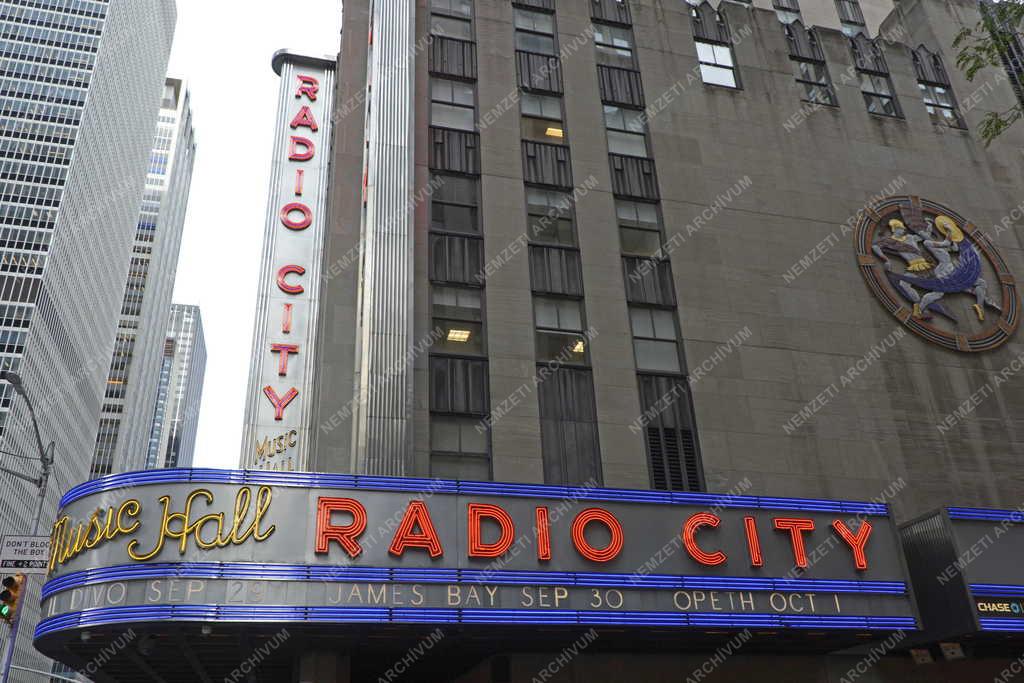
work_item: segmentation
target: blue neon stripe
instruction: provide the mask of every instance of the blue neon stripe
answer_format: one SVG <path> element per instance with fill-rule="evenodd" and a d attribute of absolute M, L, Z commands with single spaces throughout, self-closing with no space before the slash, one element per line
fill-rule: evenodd
<path fill-rule="evenodd" d="M 1024 632 L 1024 618 L 980 618 L 979 621 L 982 631 L 988 631 L 1019 632 Z"/>
<path fill-rule="evenodd" d="M 1024 585 L 998 584 L 970 584 L 969 588 L 973 594 L 987 596 L 1018 597 L 1024 597 Z"/>
<path fill-rule="evenodd" d="M 1024 523 L 1024 513 L 1014 510 L 993 509 L 961 507 L 948 507 L 947 512 L 950 518 L 956 520 L 971 520 L 1001 522 Z"/>
<path fill-rule="evenodd" d="M 195 468 L 155 470 L 112 475 L 83 483 L 69 490 L 60 500 L 61 508 L 86 496 L 119 489 L 162 483 L 224 483 L 244 485 L 266 485 L 310 488 L 315 487 L 408 492 L 432 492 L 453 494 L 510 497 L 528 497 L 615 502 L 649 503 L 734 508 L 752 508 L 887 516 L 889 512 L 886 504 L 847 501 L 692 493 L 679 493 L 659 491 L 572 487 L 531 484 L 483 482 L 335 474 L 268 472 Z"/>
<path fill-rule="evenodd" d="M 554 610 L 541 611 L 486 609 L 345 608 L 315 607 L 186 605 L 160 605 L 94 609 L 47 618 L 39 623 L 34 634 L 36 638 L 71 629 L 134 622 L 175 621 L 356 623 L 420 623 L 585 625 L 744 628 L 878 630 L 917 630 L 917 623 L 914 617 L 837 616 L 716 613 L 629 612 Z"/>
<path fill-rule="evenodd" d="M 907 595 L 906 583 L 895 581 L 840 580 L 660 575 L 609 574 L 580 572 L 498 571 L 460 569 L 383 568 L 244 563 L 197 562 L 193 563 L 161 563 L 115 566 L 74 572 L 46 582 L 42 590 L 43 600 L 65 590 L 86 586 L 121 581 L 161 578 L 248 579 L 289 581 L 402 583 L 465 583 L 472 584 L 593 586 L 644 589 L 760 591 L 810 591 L 859 594 Z"/>

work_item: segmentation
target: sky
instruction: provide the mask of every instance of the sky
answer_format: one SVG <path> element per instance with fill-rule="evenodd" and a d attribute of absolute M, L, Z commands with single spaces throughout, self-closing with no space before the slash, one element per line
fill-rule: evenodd
<path fill-rule="evenodd" d="M 273 53 L 282 47 L 314 55 L 334 55 L 338 52 L 341 18 L 340 0 L 177 0 L 178 20 L 168 75 L 185 79 L 191 91 L 197 146 L 196 158 L 173 302 L 200 305 L 208 355 L 194 466 L 236 468 L 238 460 L 257 293 L 259 259 L 262 246 L 279 80 L 270 66 Z"/>

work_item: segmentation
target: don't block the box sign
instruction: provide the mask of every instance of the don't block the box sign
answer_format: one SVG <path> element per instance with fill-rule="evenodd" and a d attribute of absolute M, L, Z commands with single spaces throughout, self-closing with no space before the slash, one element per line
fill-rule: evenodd
<path fill-rule="evenodd" d="M 202 606 L 210 619 L 229 619 L 240 610 L 265 622 L 551 624 L 692 628 L 843 629 L 860 632 L 917 628 L 897 535 L 884 505 L 869 503 L 330 475 L 188 470 L 115 475 L 69 491 L 53 530 L 49 580 L 45 586 L 39 635 L 122 617 L 129 606 L 134 619 L 196 619 L 193 607 Z"/>

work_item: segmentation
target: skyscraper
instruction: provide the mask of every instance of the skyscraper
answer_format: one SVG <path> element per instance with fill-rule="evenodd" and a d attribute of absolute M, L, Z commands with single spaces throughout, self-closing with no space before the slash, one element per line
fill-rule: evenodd
<path fill-rule="evenodd" d="M 200 311 L 197 306 L 172 304 L 159 371 L 155 405 L 146 458 L 145 469 L 180 467 L 191 467 L 193 462 L 206 362 L 206 350 Z"/>
<path fill-rule="evenodd" d="M 195 155 L 195 144 L 188 90 L 180 79 L 168 78 L 165 85 L 155 140 L 124 295 L 115 348 L 108 378 L 92 467 L 92 477 L 143 467 L 154 414 L 160 361 L 166 335 Z"/>
<path fill-rule="evenodd" d="M 129 263 L 176 17 L 173 0 L 50 1 L 4 0 L 0 5 L 0 293 L 4 343 L 1 367 L 18 372 L 34 402 L 43 438 L 55 441 L 55 485 L 51 486 L 43 517 L 47 520 L 63 486 L 88 474 Z M 34 436 L 25 402 L 6 384 L 0 390 L 0 449 L 34 456 Z M 0 521 L 5 529 L 30 531 L 36 491 L 29 484 L 3 476 L 6 492 L 0 505 Z M 17 660 L 37 662 L 29 635 L 38 615 L 31 604 L 25 609 Z M 35 469 L 36 465 L 22 461 L 14 467 Z"/>

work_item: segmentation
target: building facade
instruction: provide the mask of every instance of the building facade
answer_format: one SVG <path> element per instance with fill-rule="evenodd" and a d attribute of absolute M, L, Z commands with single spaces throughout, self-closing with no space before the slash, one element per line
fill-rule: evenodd
<path fill-rule="evenodd" d="M 182 467 L 191 467 L 193 462 L 207 356 L 200 310 L 198 306 L 172 304 L 159 370 L 155 405 L 145 463 L 146 469 Z"/>
<path fill-rule="evenodd" d="M 3 368 L 17 372 L 33 400 L 44 440 L 55 442 L 55 479 L 66 483 L 87 476 L 91 459 L 83 454 L 94 442 L 132 244 L 175 23 L 175 3 L 161 0 L 70 1 L 34 2 L 10 0 L 0 3 L 0 157 L 2 161 L 0 212 L 3 324 Z M 1 450 L 35 456 L 35 439 L 25 402 L 5 383 L 0 392 Z M 0 519 L 7 530 L 30 533 L 36 498 L 34 487 L 3 475 L 7 494 L 0 505 Z M 14 663 L 39 664 L 39 655 L 32 650 L 29 633 L 39 613 L 27 608 Z M 43 517 L 53 514 L 61 485 L 51 486 Z M 21 462 L 16 466 L 37 469 L 38 464 Z"/>
<path fill-rule="evenodd" d="M 1021 667 L 1023 484 L 1019 470 L 1024 350 L 1019 329 L 1024 128 L 1017 124 L 988 147 L 975 132 L 988 111 L 1006 111 L 1017 102 L 1005 68 L 986 69 L 971 83 L 955 68 L 954 35 L 981 18 L 974 0 L 703 2 L 628 0 L 431 0 L 427 3 L 348 2 L 333 95 L 326 223 L 300 183 L 320 167 L 323 89 L 330 67 L 300 56 L 274 58 L 282 82 L 275 172 L 263 279 L 285 295 L 260 308 L 248 402 L 264 405 L 267 433 L 245 435 L 242 471 L 129 473 L 77 487 L 64 498 L 37 645 L 72 662 L 88 662 L 131 623 L 147 645 L 106 669 L 113 680 L 130 680 L 139 661 L 169 680 L 247 676 L 268 681 L 440 680 L 473 683 L 584 681 L 1007 681 Z M 75 525 L 106 493 L 125 520 L 120 542 L 76 550 Z M 286 325 L 287 303 L 317 286 L 315 326 Z M 196 533 L 164 534 L 171 500 Z M 292 429 L 309 434 L 300 459 L 288 453 Z M 310 265 L 277 248 L 300 233 L 302 255 Z M 313 330 L 311 349 L 279 336 Z"/>
<path fill-rule="evenodd" d="M 115 347 L 107 382 L 91 473 L 94 478 L 114 472 L 142 469 L 152 427 L 162 353 L 166 336 L 195 155 L 195 143 L 189 94 L 181 79 L 167 78 L 157 128 L 124 296 Z"/>

